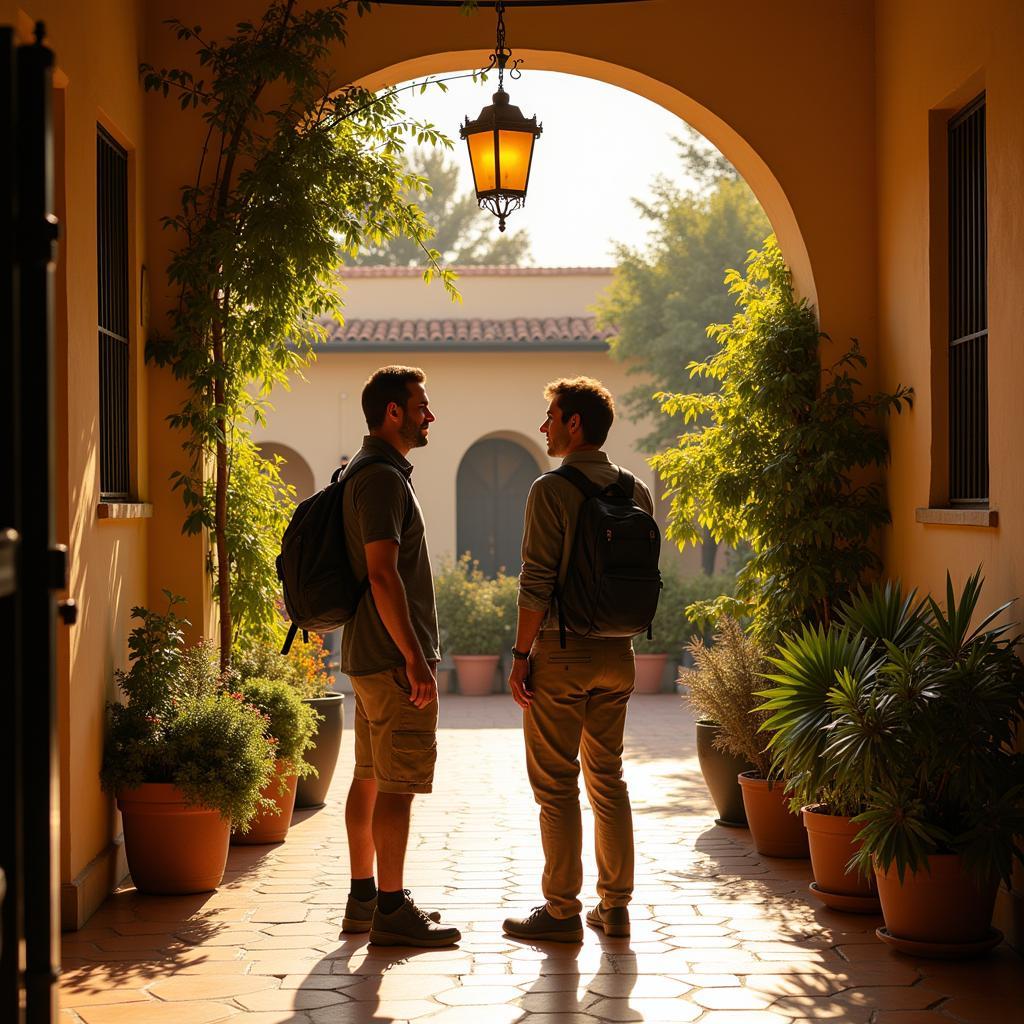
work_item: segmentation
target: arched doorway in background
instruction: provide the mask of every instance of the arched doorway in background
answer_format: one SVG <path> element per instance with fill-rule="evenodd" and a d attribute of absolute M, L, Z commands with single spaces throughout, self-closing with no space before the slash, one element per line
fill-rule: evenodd
<path fill-rule="evenodd" d="M 281 479 L 295 488 L 297 503 L 313 494 L 316 488 L 314 474 L 308 463 L 297 451 L 283 444 L 260 441 L 259 446 L 263 458 L 272 461 L 275 456 L 280 456 L 284 461 L 280 468 Z"/>
<path fill-rule="evenodd" d="M 461 554 L 468 551 L 488 576 L 494 576 L 500 567 L 513 574 L 517 573 L 521 562 L 520 554 L 525 506 L 531 484 L 539 474 L 538 465 L 533 455 L 520 443 L 502 438 L 492 437 L 478 441 L 470 447 L 461 461 L 457 476 L 457 551 Z"/>

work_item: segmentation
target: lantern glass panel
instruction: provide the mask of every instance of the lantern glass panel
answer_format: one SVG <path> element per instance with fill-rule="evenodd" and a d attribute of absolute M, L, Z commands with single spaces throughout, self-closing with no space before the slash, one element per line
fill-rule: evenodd
<path fill-rule="evenodd" d="M 501 176 L 500 188 L 522 192 L 526 190 L 532 150 L 535 139 L 531 132 L 502 130 L 498 132 L 499 137 Z"/>
<path fill-rule="evenodd" d="M 494 143 L 493 132 L 486 131 L 469 135 L 467 140 L 475 183 L 476 191 L 481 193 L 496 189 Z"/>

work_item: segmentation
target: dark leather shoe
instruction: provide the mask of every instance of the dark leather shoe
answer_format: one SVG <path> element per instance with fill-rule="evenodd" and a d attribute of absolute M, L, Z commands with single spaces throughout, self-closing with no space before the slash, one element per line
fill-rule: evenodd
<path fill-rule="evenodd" d="M 377 906 L 377 896 L 365 901 L 360 901 L 349 893 L 341 929 L 342 935 L 364 933 L 371 929 L 373 916 Z M 431 911 L 426 914 L 434 923 L 440 922 L 441 916 L 440 911 Z M 408 899 L 410 894 L 408 889 L 404 891 Z"/>
<path fill-rule="evenodd" d="M 530 915 L 524 918 L 507 918 L 502 925 L 505 934 L 515 938 L 529 940 L 552 941 L 570 943 L 583 943 L 583 931 L 581 919 L 578 914 L 562 919 L 555 918 L 547 911 L 547 906 L 543 905 L 533 909 Z"/>
<path fill-rule="evenodd" d="M 628 907 L 618 907 L 606 908 L 600 903 L 586 914 L 587 924 L 602 929 L 608 937 L 630 937 L 630 923 Z"/>
<path fill-rule="evenodd" d="M 377 907 L 373 914 L 369 937 L 370 944 L 388 946 L 405 946 L 427 948 L 452 946 L 462 938 L 458 928 L 439 924 L 418 907 L 407 893 L 405 901 L 398 909 L 386 915 Z"/>

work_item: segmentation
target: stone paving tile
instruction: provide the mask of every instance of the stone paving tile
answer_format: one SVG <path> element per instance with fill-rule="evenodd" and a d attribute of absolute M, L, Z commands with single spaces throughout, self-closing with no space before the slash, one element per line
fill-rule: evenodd
<path fill-rule="evenodd" d="M 983 961 L 949 964 L 901 956 L 873 938 L 880 919 L 839 914 L 819 905 L 808 892 L 809 863 L 760 858 L 746 830 L 719 828 L 697 767 L 692 723 L 674 696 L 635 698 L 628 713 L 626 774 L 635 809 L 637 876 L 630 939 L 610 939 L 588 927 L 582 946 L 519 942 L 500 935 L 501 920 L 539 904 L 540 851 L 536 807 L 526 785 L 519 714 L 509 698 L 448 698 L 443 705 L 435 794 L 416 800 L 406 879 L 421 906 L 439 909 L 465 936 L 458 948 L 424 951 L 368 947 L 365 936 L 339 936 L 348 878 L 343 806 L 352 764 L 352 734 L 347 730 L 337 774 L 326 807 L 297 812 L 286 843 L 267 847 L 232 847 L 224 883 L 217 893 L 171 898 L 144 897 L 128 886 L 109 899 L 80 932 L 65 936 L 61 1024 L 397 1024 L 595 1024 L 696 1021 L 700 1024 L 795 1024 L 824 1019 L 859 1024 L 1008 1024 L 1019 1016 L 1023 963 L 1005 944 Z M 592 815 L 585 811 L 585 904 L 595 902 Z"/>

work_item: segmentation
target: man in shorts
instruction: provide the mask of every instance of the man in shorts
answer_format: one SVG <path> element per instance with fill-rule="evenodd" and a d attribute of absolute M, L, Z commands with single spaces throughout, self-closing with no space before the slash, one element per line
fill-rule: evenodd
<path fill-rule="evenodd" d="M 422 512 L 411 483 L 410 450 L 426 445 L 432 415 L 421 369 L 390 365 L 376 371 L 363 387 L 362 406 L 369 432 L 348 466 L 343 508 L 347 550 L 356 579 L 368 578 L 369 587 L 342 636 L 341 668 L 351 678 L 355 694 L 355 770 L 346 806 L 346 823 L 353 880 L 343 923 L 343 933 L 369 931 L 371 943 L 423 947 L 449 946 L 462 938 L 457 928 L 439 925 L 440 915 L 420 910 L 402 884 L 413 794 L 431 792 L 436 755 L 438 634 L 433 586 Z M 359 468 L 368 457 L 382 461 Z"/>
<path fill-rule="evenodd" d="M 584 495 L 562 476 L 547 474 L 534 481 L 526 506 L 518 605 L 518 622 L 509 682 L 514 699 L 524 710 L 523 724 L 528 775 L 540 813 L 540 829 L 545 862 L 541 888 L 546 901 L 526 917 L 510 917 L 504 921 L 504 933 L 520 939 L 581 943 L 582 827 L 578 780 L 581 767 L 594 815 L 599 902 L 587 914 L 587 923 L 610 936 L 630 935 L 628 908 L 633 892 L 634 851 L 631 806 L 622 771 L 623 737 L 627 704 L 634 687 L 634 658 L 630 637 L 582 637 L 568 632 L 564 648 L 560 642 L 556 595 L 566 576 Z M 614 399 L 596 379 L 581 377 L 554 381 L 544 390 L 548 405 L 541 431 L 547 437 L 547 451 L 603 489 L 619 481 L 619 470 L 602 450 L 614 418 Z M 636 480 L 632 501 L 650 514 L 653 506 L 650 490 Z"/>

